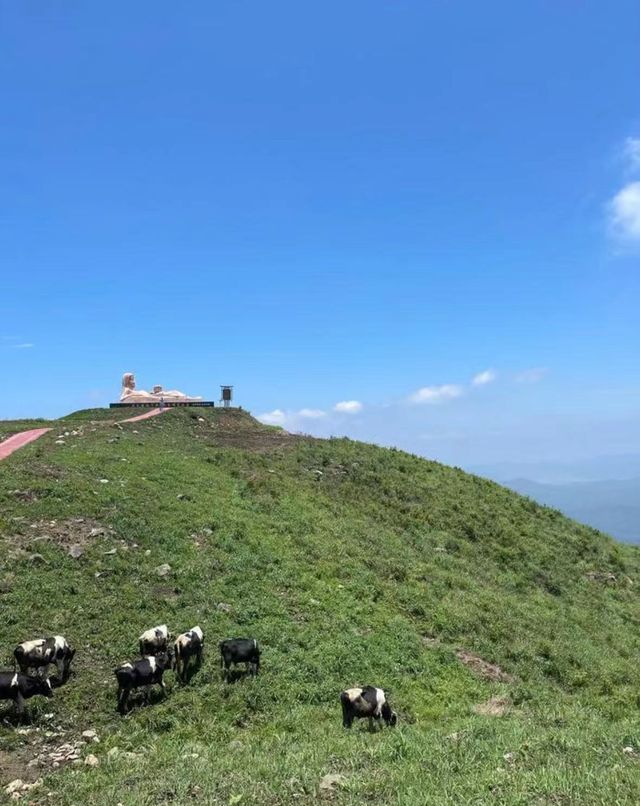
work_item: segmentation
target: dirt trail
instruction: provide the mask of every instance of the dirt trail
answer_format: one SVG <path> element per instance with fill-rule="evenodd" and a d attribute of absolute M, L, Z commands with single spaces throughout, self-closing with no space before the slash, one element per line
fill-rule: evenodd
<path fill-rule="evenodd" d="M 18 449 L 29 443 L 34 441 L 46 433 L 52 430 L 51 428 L 39 428 L 17 433 L 9 437 L 0 444 L 0 460 L 5 459 Z"/>
<path fill-rule="evenodd" d="M 169 409 L 156 408 L 139 415 L 126 419 L 117 422 L 124 423 L 135 422 L 149 418 L 158 415 Z"/>

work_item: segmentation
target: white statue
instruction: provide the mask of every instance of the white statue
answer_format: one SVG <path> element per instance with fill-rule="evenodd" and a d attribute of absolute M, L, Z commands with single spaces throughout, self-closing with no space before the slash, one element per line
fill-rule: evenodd
<path fill-rule="evenodd" d="M 133 373 L 128 372 L 123 375 L 120 401 L 124 403 L 136 403 L 174 401 L 193 401 L 202 400 L 202 397 L 194 397 L 188 396 L 181 392 L 176 390 L 165 390 L 159 385 L 154 386 L 152 393 L 142 390 L 136 389 L 135 377 Z"/>

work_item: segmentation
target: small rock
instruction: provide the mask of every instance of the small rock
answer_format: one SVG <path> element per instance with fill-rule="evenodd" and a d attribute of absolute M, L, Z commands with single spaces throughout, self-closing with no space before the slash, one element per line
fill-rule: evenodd
<path fill-rule="evenodd" d="M 99 765 L 99 761 L 97 757 L 92 754 L 88 754 L 85 758 L 84 762 L 87 766 L 95 768 Z"/>
<path fill-rule="evenodd" d="M 92 740 L 92 741 L 98 738 L 97 735 L 96 731 L 91 729 L 90 729 L 83 731 L 82 736 L 85 739 Z"/>
<path fill-rule="evenodd" d="M 636 749 L 632 746 L 625 746 L 622 752 L 626 755 L 635 756 L 636 754 Z"/>
<path fill-rule="evenodd" d="M 322 777 L 320 781 L 319 788 L 326 791 L 333 791 L 336 786 L 342 786 L 346 781 L 346 776 L 338 773 L 331 773 L 333 774 L 328 774 Z"/>
<path fill-rule="evenodd" d="M 95 527 L 90 530 L 89 537 L 93 538 L 94 537 L 100 536 L 105 534 L 105 529 L 100 527 Z"/>
<path fill-rule="evenodd" d="M 39 564 L 43 564 L 46 562 L 44 556 L 38 553 L 34 553 L 29 556 L 28 561 L 34 565 Z"/>
<path fill-rule="evenodd" d="M 84 553 L 84 549 L 78 544 L 74 544 L 69 548 L 68 553 L 73 559 L 79 559 Z"/>
<path fill-rule="evenodd" d="M 144 551 L 145 556 L 149 556 L 151 555 L 151 551 L 152 550 L 148 549 Z"/>
<path fill-rule="evenodd" d="M 101 484 L 105 484 L 109 483 L 109 480 L 104 478 L 100 479 L 99 480 L 99 481 Z"/>
<path fill-rule="evenodd" d="M 116 548 L 112 548 L 112 549 L 105 552 L 103 553 L 106 555 L 114 555 L 117 553 L 117 549 Z"/>
<path fill-rule="evenodd" d="M 23 779 L 15 779 L 9 783 L 5 788 L 5 793 L 10 795 L 15 792 L 17 792 L 21 790 L 24 784 Z"/>
<path fill-rule="evenodd" d="M 113 747 L 108 751 L 107 755 L 109 758 L 113 758 L 117 756 L 120 752 L 120 748 L 116 746 L 114 747 Z"/>
<path fill-rule="evenodd" d="M 155 568 L 155 574 L 161 577 L 164 577 L 170 574 L 171 570 L 171 566 L 167 563 L 163 563 Z"/>
<path fill-rule="evenodd" d="M 232 605 L 222 602 L 221 602 L 217 604 L 216 609 L 221 612 L 226 613 L 230 613 L 232 609 Z"/>

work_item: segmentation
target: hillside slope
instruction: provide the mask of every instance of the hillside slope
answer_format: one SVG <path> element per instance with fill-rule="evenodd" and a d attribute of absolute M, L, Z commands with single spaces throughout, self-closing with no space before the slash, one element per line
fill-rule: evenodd
<path fill-rule="evenodd" d="M 79 412 L 53 424 L 53 431 L 0 464 L 0 652 L 7 669 L 16 642 L 43 634 L 62 633 L 77 647 L 74 677 L 49 701 L 31 700 L 32 726 L 20 733 L 7 720 L 0 727 L 0 781 L 46 779 L 27 796 L 31 802 L 66 804 L 308 804 L 324 800 L 347 804 L 506 803 L 640 803 L 639 552 L 485 480 L 407 454 L 350 441 L 301 438 L 261 425 L 241 411 L 172 410 L 143 423 L 113 424 L 128 415 L 102 410 Z M 200 623 L 209 643 L 204 667 L 184 689 L 167 674 L 171 694 L 122 718 L 115 712 L 114 665 L 136 655 L 136 637 L 146 628 L 165 621 L 175 633 Z M 338 696 L 342 687 L 367 683 L 385 687 L 401 719 L 398 728 L 370 734 L 364 723 L 348 733 L 342 729 Z M 255 636 L 263 645 L 262 675 L 225 686 L 219 677 L 217 641 L 235 635 Z M 53 749 L 79 740 L 86 728 L 95 730 L 102 740 L 83 749 L 98 756 L 99 766 L 66 764 L 50 769 Z M 329 772 L 344 776 L 327 789 L 319 784 Z M 155 571 L 164 562 L 172 567 L 166 578 Z M 70 545 L 80 546 L 79 559 L 69 556 Z M 4 422 L 1 432 L 18 430 Z"/>

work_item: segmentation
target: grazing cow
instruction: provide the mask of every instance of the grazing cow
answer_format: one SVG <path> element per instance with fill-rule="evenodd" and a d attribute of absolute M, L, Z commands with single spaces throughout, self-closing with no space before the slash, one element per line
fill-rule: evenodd
<path fill-rule="evenodd" d="M 58 676 L 63 683 L 68 677 L 70 665 L 76 651 L 71 647 L 63 636 L 58 635 L 50 637 L 23 642 L 14 649 L 14 669 L 18 667 L 23 674 L 28 674 L 30 669 L 41 670 L 41 674 L 46 674 L 47 667 L 52 664 L 56 665 Z"/>
<path fill-rule="evenodd" d="M 154 656 L 167 651 L 167 646 L 169 635 L 167 625 L 160 625 L 144 632 L 139 638 L 139 643 L 140 653 L 143 657 L 148 656 Z"/>
<path fill-rule="evenodd" d="M 247 669 L 254 675 L 258 675 L 260 664 L 260 649 L 255 639 L 248 639 L 236 638 L 222 641 L 219 645 L 221 653 L 221 667 L 226 681 L 229 677 L 230 664 L 247 663 Z"/>
<path fill-rule="evenodd" d="M 198 626 L 178 636 L 174 644 L 174 654 L 176 675 L 181 682 L 185 683 L 187 679 L 188 668 L 192 657 L 196 658 L 198 666 L 201 664 L 204 645 L 204 637 L 202 629 Z"/>
<path fill-rule="evenodd" d="M 131 690 L 145 686 L 145 702 L 149 700 L 149 692 L 151 685 L 159 684 L 165 694 L 166 690 L 162 675 L 171 664 L 171 653 L 163 653 L 156 656 L 150 656 L 136 661 L 124 663 L 114 670 L 118 682 L 117 707 L 120 713 L 126 714 L 128 700 Z"/>
<path fill-rule="evenodd" d="M 340 694 L 343 716 L 343 727 L 350 728 L 355 718 L 369 718 L 369 729 L 373 729 L 374 719 L 380 724 L 381 719 L 389 726 L 395 726 L 397 722 L 397 714 L 391 710 L 383 689 L 371 686 L 349 688 Z"/>
<path fill-rule="evenodd" d="M 13 700 L 18 715 L 21 719 L 25 711 L 24 704 L 25 700 L 37 695 L 41 695 L 49 698 L 54 696 L 50 680 L 31 676 L 16 672 L 0 672 L 0 700 L 5 700 L 9 699 Z"/>

